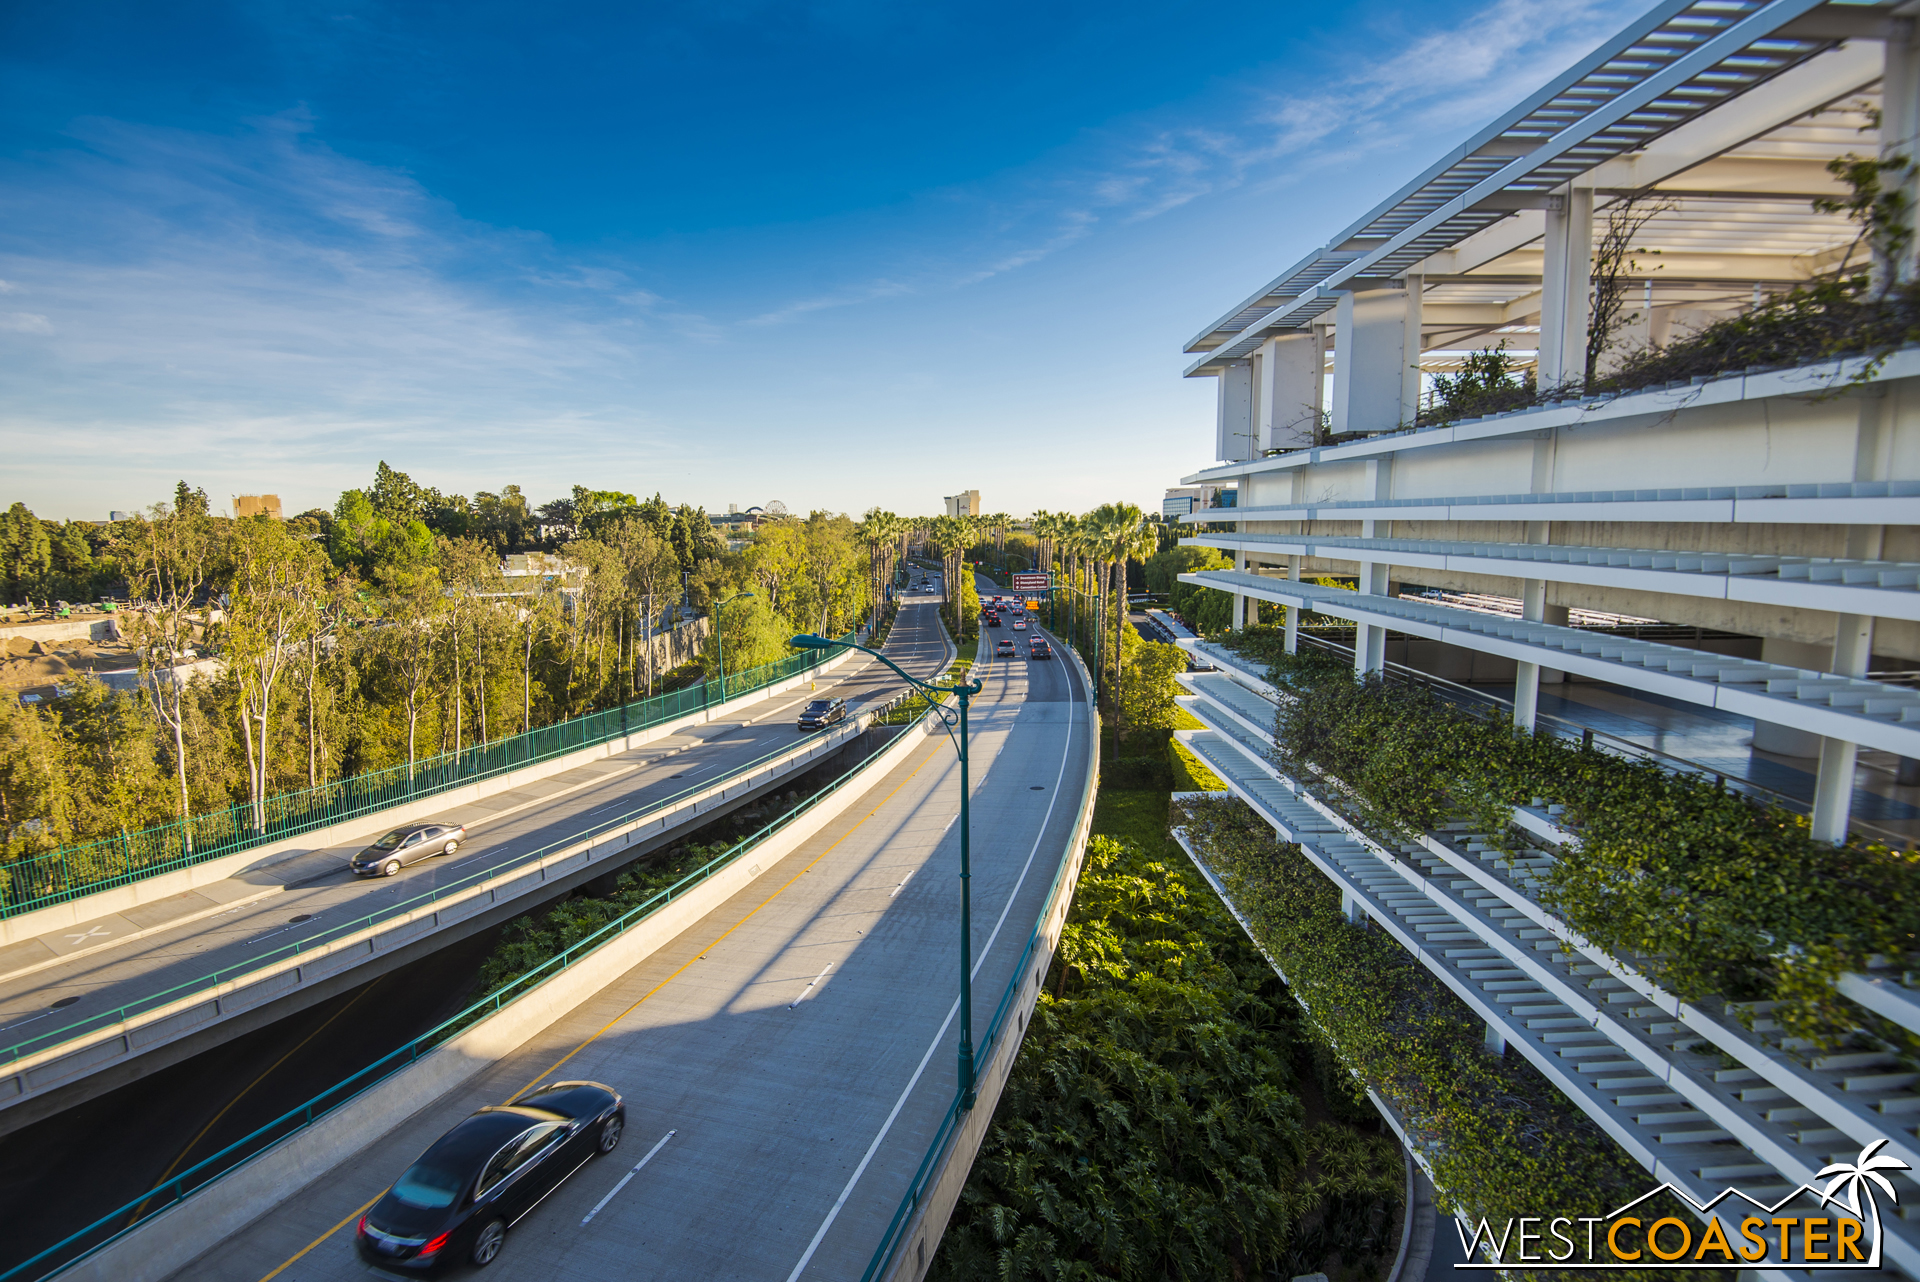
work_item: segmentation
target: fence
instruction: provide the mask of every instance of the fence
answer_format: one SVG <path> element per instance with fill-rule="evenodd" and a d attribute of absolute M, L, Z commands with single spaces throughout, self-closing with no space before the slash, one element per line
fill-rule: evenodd
<path fill-rule="evenodd" d="M 355 776 L 315 788 L 276 794 L 262 804 L 265 822 L 256 826 L 254 805 L 246 803 L 149 828 L 0 865 L 0 919 L 405 804 L 678 719 L 719 703 L 714 682 L 704 681 L 698 685 L 422 760 Z M 726 678 L 726 697 L 738 698 L 818 666 L 837 652 L 807 651 Z"/>
<path fill-rule="evenodd" d="M 344 1105 L 374 1085 L 617 937 L 796 821 L 862 771 L 874 758 L 869 756 L 812 797 L 735 844 L 714 859 L 576 943 L 490 993 L 447 1020 L 290 1111 L 49 1248 L 0 1274 L 0 1282 L 48 1277 L 156 1215 L 192 1192 Z M 556 844 L 570 844 L 606 825 L 599 825 Z"/>

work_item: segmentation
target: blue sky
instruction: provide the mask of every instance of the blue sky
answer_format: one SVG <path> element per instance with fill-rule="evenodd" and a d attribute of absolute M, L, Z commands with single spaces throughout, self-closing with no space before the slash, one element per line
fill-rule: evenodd
<path fill-rule="evenodd" d="M 1264 5 L 725 3 L 692 6 L 468 3 L 69 3 L 0 6 L 0 503 L 23 499 L 43 516 L 95 518 L 162 499 L 181 476 L 217 495 L 277 491 L 297 511 L 368 480 L 378 459 L 461 493 L 518 482 L 537 502 L 579 483 L 700 503 L 933 513 L 942 494 L 978 487 L 989 510 L 1076 509 L 1119 497 L 1147 504 L 1211 454 L 1213 382 L 1180 379 L 1186 337 L 1647 6 L 1582 0 Z"/>

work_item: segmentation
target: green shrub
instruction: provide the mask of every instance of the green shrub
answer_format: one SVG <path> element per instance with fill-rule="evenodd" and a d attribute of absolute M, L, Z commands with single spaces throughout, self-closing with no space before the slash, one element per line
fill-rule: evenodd
<path fill-rule="evenodd" d="M 1260 945 L 1285 973 L 1288 984 L 1349 1076 L 1347 1090 L 1356 1103 L 1364 1083 L 1392 1104 L 1431 1163 L 1443 1204 L 1495 1222 L 1519 1215 L 1602 1215 L 1646 1190 L 1648 1178 L 1601 1130 L 1517 1054 L 1495 1057 L 1484 1048 L 1482 1021 L 1408 952 L 1382 932 L 1355 925 L 1342 914 L 1339 890 L 1294 845 L 1279 842 L 1264 821 L 1238 800 L 1190 799 L 1174 806 L 1176 822 L 1221 881 Z"/>
<path fill-rule="evenodd" d="M 1589 942 L 1636 967 L 1682 999 L 1778 1000 L 1775 1014 L 1791 1032 L 1831 1045 L 1845 1039 L 1867 1016 L 1831 988 L 1841 972 L 1864 968 L 1873 954 L 1900 957 L 1920 946 L 1920 857 L 1857 840 L 1837 849 L 1813 839 L 1804 817 L 1733 794 L 1716 781 L 1518 731 L 1502 716 L 1481 716 L 1415 688 L 1354 680 L 1344 665 L 1308 656 L 1284 658 L 1275 669 L 1294 695 L 1276 718 L 1277 762 L 1289 775 L 1312 781 L 1317 769 L 1343 786 L 1335 797 L 1365 828 L 1403 839 L 1462 817 L 1497 841 L 1519 846 L 1509 827 L 1511 807 L 1540 800 L 1568 807 L 1562 822 L 1579 834 L 1579 845 L 1562 849 L 1542 881 L 1540 901 Z"/>
<path fill-rule="evenodd" d="M 1276 978 L 1197 877 L 1128 843 L 1095 836 L 1048 981 L 937 1260 L 935 1276 L 960 1279 L 1209 1279 L 1296 1274 L 1325 1268 L 1330 1256 L 1383 1273 L 1397 1246 L 1403 1167 L 1394 1142 L 1332 1124 L 1307 1126 L 1294 1089 L 1293 1051 L 1300 1045 L 1299 1015 Z"/>

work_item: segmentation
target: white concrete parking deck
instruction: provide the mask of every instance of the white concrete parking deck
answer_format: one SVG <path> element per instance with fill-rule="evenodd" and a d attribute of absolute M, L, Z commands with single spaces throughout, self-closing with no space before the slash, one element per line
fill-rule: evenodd
<path fill-rule="evenodd" d="M 1677 646 L 1607 636 L 1565 626 L 1505 618 L 1431 603 L 1355 592 L 1234 571 L 1212 571 L 1180 576 L 1179 580 L 1490 653 L 1749 716 L 1757 720 L 1799 726 L 1812 732 L 1906 756 L 1920 756 L 1920 690 L 1753 660 L 1741 660 Z"/>
<path fill-rule="evenodd" d="M 629 1134 L 615 1158 L 590 1163 L 512 1232 L 488 1276 L 504 1280 L 860 1278 L 953 1095 L 957 1029 L 957 765 L 945 735 L 934 735 L 852 807 L 723 906 L 507 1058 L 324 1175 L 174 1276 L 199 1282 L 317 1282 L 368 1277 L 350 1245 L 353 1219 L 428 1143 L 477 1106 L 500 1102 L 550 1076 L 602 1080 L 626 1094 Z M 1028 660 L 981 661 L 986 688 L 974 706 L 973 879 L 976 1033 L 1007 985 L 1079 815 L 1091 725 L 1084 689 L 1072 660 Z M 672 1136 L 637 1173 L 634 1165 L 670 1132 Z"/>

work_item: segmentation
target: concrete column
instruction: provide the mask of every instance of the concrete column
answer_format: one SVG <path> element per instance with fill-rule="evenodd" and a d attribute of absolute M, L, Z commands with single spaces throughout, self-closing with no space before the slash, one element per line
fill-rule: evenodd
<path fill-rule="evenodd" d="M 1913 163 L 1920 155 L 1920 73 L 1920 24 L 1911 16 L 1890 17 L 1883 45 L 1884 69 L 1883 77 L 1880 157 L 1883 161 L 1896 155 L 1906 157 L 1909 163 L 1897 184 L 1906 192 L 1909 210 L 1920 195 L 1920 171 Z M 1872 267 L 1873 288 L 1878 289 L 1890 283 L 1907 283 L 1915 278 L 1915 246 L 1909 244 L 1899 263 L 1887 261 L 1883 246 L 1874 245 Z"/>
<path fill-rule="evenodd" d="M 1260 347 L 1256 396 L 1256 441 L 1261 451 L 1300 448 L 1313 444 L 1322 393 L 1322 355 L 1315 335 L 1303 332 L 1269 339 Z"/>
<path fill-rule="evenodd" d="M 1288 606 L 1286 615 L 1284 649 L 1287 654 L 1297 654 L 1299 623 L 1301 611 L 1298 607 Z M 1297 585 L 1301 580 L 1303 558 L 1299 556 L 1288 556 L 1288 579 Z"/>
<path fill-rule="evenodd" d="M 1252 415 L 1253 371 L 1250 362 L 1240 361 L 1228 365 L 1218 377 L 1218 393 L 1216 457 L 1221 462 L 1237 462 L 1248 461 L 1257 456 L 1256 439 Z"/>
<path fill-rule="evenodd" d="M 1329 355 L 1333 352 L 1333 328 L 1323 321 L 1312 325 L 1314 343 L 1315 379 L 1312 401 L 1315 416 L 1310 423 L 1311 430 L 1310 438 L 1313 443 L 1320 442 L 1322 429 L 1330 418 L 1330 413 L 1327 383 L 1328 372 L 1327 365 Z"/>
<path fill-rule="evenodd" d="M 1522 661 L 1517 663 L 1513 718 L 1515 725 L 1532 732 L 1537 718 L 1538 692 L 1543 671 L 1537 663 Z M 1522 619 L 1534 622 L 1545 622 L 1545 579 L 1522 579 Z M 1545 544 L 1548 540 L 1548 522 L 1528 522 L 1526 541 L 1530 544 Z"/>
<path fill-rule="evenodd" d="M 1401 288 L 1342 293 L 1335 314 L 1336 334 L 1332 425 L 1334 433 L 1393 431 L 1400 424 L 1407 292 Z"/>
<path fill-rule="evenodd" d="M 1404 279 L 1406 296 L 1403 317 L 1400 424 L 1410 427 L 1414 425 L 1419 411 L 1422 385 L 1419 363 L 1423 344 L 1422 327 L 1422 296 L 1424 284 L 1422 274 L 1410 273 Z"/>
<path fill-rule="evenodd" d="M 1566 187 L 1553 194 L 1546 214 L 1538 381 L 1543 388 L 1584 378 L 1593 236 L 1593 190 L 1589 187 Z"/>
<path fill-rule="evenodd" d="M 1244 594 L 1235 592 L 1232 598 L 1231 628 L 1235 632 L 1244 630 L 1247 598 Z M 1236 550 L 1233 554 L 1233 570 L 1244 571 L 1247 566 L 1247 554 L 1242 550 Z"/>
<path fill-rule="evenodd" d="M 1811 825 L 1813 838 L 1838 845 L 1844 843 L 1848 832 L 1858 750 L 1856 743 L 1822 737 Z M 1840 675 L 1863 676 L 1869 668 L 1874 620 L 1869 616 L 1839 614 L 1830 670 Z"/>

